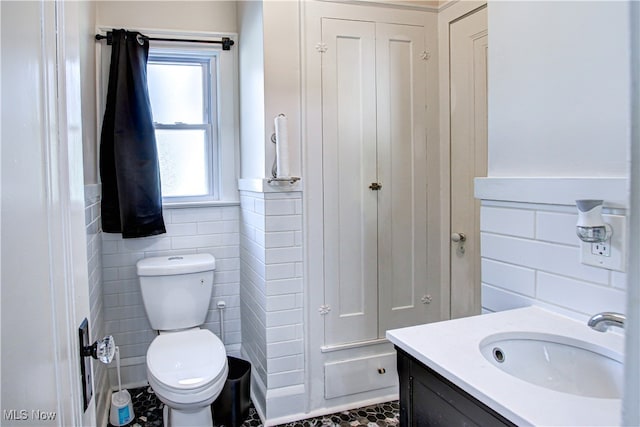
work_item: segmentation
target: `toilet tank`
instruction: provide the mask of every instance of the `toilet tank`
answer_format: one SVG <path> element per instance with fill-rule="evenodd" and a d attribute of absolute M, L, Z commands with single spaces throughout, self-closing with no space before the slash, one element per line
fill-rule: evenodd
<path fill-rule="evenodd" d="M 195 327 L 203 324 L 206 318 L 212 293 L 215 264 L 215 258 L 209 254 L 187 255 L 145 258 L 137 262 L 137 273 L 139 277 L 142 297 L 147 316 L 153 329 L 163 331 L 176 330 Z"/>

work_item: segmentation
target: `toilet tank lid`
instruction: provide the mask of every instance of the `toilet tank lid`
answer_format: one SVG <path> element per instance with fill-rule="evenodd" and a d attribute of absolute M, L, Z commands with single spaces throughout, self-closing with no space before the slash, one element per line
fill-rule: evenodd
<path fill-rule="evenodd" d="M 215 258 L 210 254 L 191 254 L 189 255 L 181 255 L 158 257 L 153 257 L 145 258 L 137 262 L 137 272 L 138 276 L 159 276 L 184 274 L 215 270 Z"/>

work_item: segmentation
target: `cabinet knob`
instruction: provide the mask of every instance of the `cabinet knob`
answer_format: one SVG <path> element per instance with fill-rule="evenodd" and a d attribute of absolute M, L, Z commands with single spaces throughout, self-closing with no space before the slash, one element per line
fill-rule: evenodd
<path fill-rule="evenodd" d="M 381 189 L 382 187 L 383 186 L 379 183 L 374 183 L 376 182 L 372 183 L 371 183 L 369 187 L 372 190 L 377 191 Z"/>
<path fill-rule="evenodd" d="M 386 372 L 385 368 L 378 368 L 378 373 L 381 374 L 385 374 Z"/>

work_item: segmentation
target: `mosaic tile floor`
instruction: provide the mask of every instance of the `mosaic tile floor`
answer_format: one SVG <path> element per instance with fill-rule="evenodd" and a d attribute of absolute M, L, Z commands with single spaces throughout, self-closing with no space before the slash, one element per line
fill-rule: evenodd
<path fill-rule="evenodd" d="M 385 403 L 319 417 L 284 424 L 280 427 L 358 427 L 362 426 L 371 427 L 384 427 L 399 426 L 399 406 L 397 401 Z M 129 390 L 133 403 L 135 418 L 127 427 L 163 427 L 162 413 L 164 405 L 158 400 L 151 387 L 144 387 Z M 249 415 L 241 427 L 258 427 L 263 426 L 253 406 L 249 409 Z M 113 427 L 110 423 L 107 427 Z"/>

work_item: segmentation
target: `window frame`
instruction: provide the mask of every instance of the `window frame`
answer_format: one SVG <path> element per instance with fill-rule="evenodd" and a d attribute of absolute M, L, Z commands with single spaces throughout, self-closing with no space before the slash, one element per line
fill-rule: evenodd
<path fill-rule="evenodd" d="M 219 186 L 216 177 L 216 171 L 219 167 L 220 163 L 218 159 L 219 147 L 219 136 L 218 125 L 219 117 L 217 100 L 218 96 L 217 85 L 219 72 L 218 67 L 219 62 L 218 53 L 213 51 L 193 52 L 188 52 L 181 49 L 150 46 L 148 63 L 202 64 L 203 68 L 202 82 L 203 100 L 203 115 L 202 124 L 191 124 L 182 122 L 164 123 L 154 121 L 154 130 L 203 130 L 205 135 L 205 153 L 207 166 L 206 175 L 206 184 L 209 190 L 205 195 L 163 196 L 163 204 L 198 202 L 203 202 L 219 200 Z"/>

